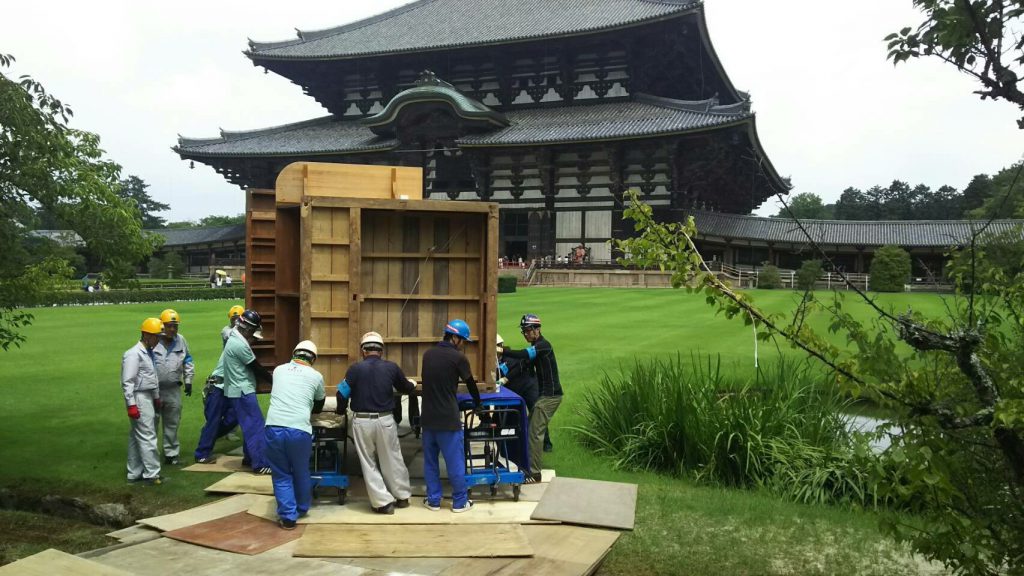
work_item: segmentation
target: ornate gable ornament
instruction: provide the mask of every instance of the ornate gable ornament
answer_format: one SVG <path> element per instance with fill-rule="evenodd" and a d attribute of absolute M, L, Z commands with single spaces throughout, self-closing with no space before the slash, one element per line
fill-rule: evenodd
<path fill-rule="evenodd" d="M 464 134 L 487 132 L 506 127 L 511 124 L 505 115 L 462 93 L 451 84 L 439 78 L 431 70 L 423 70 L 413 87 L 399 93 L 377 114 L 362 120 L 363 124 L 379 136 L 397 137 L 404 141 L 419 141 L 456 138 Z"/>

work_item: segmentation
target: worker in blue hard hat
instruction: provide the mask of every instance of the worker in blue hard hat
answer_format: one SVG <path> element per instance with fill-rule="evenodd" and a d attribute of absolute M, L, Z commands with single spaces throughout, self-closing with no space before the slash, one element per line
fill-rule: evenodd
<path fill-rule="evenodd" d="M 465 478 L 465 458 L 461 415 L 457 400 L 457 389 L 460 381 L 464 381 L 473 398 L 475 410 L 481 406 L 480 394 L 471 372 L 468 359 L 461 350 L 470 339 L 470 328 L 466 322 L 460 319 L 453 319 L 446 324 L 443 331 L 443 340 L 425 352 L 422 359 L 421 368 L 423 401 L 421 414 L 422 442 L 424 457 L 424 476 L 427 486 L 427 494 L 423 504 L 430 510 L 440 510 L 442 491 L 438 456 L 443 454 L 452 490 L 452 511 L 458 513 L 472 509 L 474 503 L 469 499 Z"/>
<path fill-rule="evenodd" d="M 520 322 L 520 330 L 530 346 L 522 350 L 513 350 L 503 346 L 503 356 L 529 361 L 531 371 L 536 375 L 539 387 L 539 396 L 530 414 L 530 429 L 529 434 L 530 446 L 531 472 L 527 482 L 540 482 L 541 476 L 544 439 L 550 423 L 562 400 L 563 392 L 560 382 L 557 363 L 552 345 L 541 334 L 541 319 L 536 314 L 524 314 Z"/>

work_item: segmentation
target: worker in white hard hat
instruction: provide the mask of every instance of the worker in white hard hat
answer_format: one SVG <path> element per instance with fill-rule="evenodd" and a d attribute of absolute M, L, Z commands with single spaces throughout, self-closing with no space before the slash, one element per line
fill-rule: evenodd
<path fill-rule="evenodd" d="M 416 388 L 414 382 L 409 380 L 397 364 L 383 359 L 384 340 L 378 332 L 368 332 L 361 337 L 360 349 L 362 361 L 350 366 L 338 389 L 339 411 L 344 411 L 346 402 L 350 403 L 353 414 L 352 434 L 370 501 L 372 510 L 381 514 L 394 514 L 395 508 L 408 508 L 411 489 L 408 471 L 403 460 L 394 415 L 395 393 L 408 394 Z"/>
<path fill-rule="evenodd" d="M 129 436 L 127 462 L 127 482 L 141 482 L 152 485 L 161 485 L 161 470 L 157 442 L 157 414 L 161 408 L 159 380 L 153 349 L 157 345 L 164 328 L 159 318 L 146 318 L 142 324 L 140 340 L 122 355 L 121 384 L 131 428 Z"/>
<path fill-rule="evenodd" d="M 298 518 L 308 513 L 312 498 L 312 488 L 309 464 L 311 455 L 312 439 L 311 413 L 320 413 L 325 401 L 325 390 L 323 376 L 313 368 L 318 352 L 315 343 L 306 339 L 294 347 L 291 362 L 277 367 L 273 373 L 273 383 L 264 433 L 266 443 L 265 454 L 270 466 L 280 526 L 285 529 L 294 529 Z"/>

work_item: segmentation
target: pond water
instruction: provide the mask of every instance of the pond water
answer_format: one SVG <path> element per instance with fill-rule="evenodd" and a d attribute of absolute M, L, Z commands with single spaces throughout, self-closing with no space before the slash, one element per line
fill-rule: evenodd
<path fill-rule="evenodd" d="M 848 430 L 852 432 L 872 433 L 879 429 L 888 425 L 888 421 L 881 419 L 858 415 L 845 415 Z M 887 449 L 890 445 L 890 440 L 888 436 L 883 436 L 872 441 L 870 446 L 877 452 L 881 452 Z"/>

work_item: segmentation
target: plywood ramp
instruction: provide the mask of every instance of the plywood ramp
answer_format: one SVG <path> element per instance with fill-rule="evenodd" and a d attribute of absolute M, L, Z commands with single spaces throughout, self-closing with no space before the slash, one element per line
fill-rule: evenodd
<path fill-rule="evenodd" d="M 222 499 L 205 505 L 171 514 L 138 520 L 138 523 L 147 525 L 162 531 L 169 531 L 227 516 L 239 512 L 245 511 L 260 499 L 265 497 L 252 494 L 241 494 Z"/>
<path fill-rule="evenodd" d="M 177 540 L 215 549 L 246 555 L 256 555 L 302 537 L 305 527 L 301 526 L 291 531 L 283 530 L 274 522 L 253 516 L 245 512 L 240 512 L 225 517 L 166 532 L 164 536 Z"/>
<path fill-rule="evenodd" d="M 241 471 L 245 468 L 242 464 L 243 457 L 239 456 L 220 455 L 216 455 L 217 461 L 211 464 L 205 464 L 195 463 L 182 469 L 183 471 L 196 472 L 211 472 L 232 473 Z"/>
<path fill-rule="evenodd" d="M 0 568 L 0 576 L 46 576 L 65 575 L 88 576 L 129 576 L 131 573 L 72 555 L 63 552 L 55 549 L 49 549 L 9 564 Z"/>
<path fill-rule="evenodd" d="M 534 552 L 534 557 L 514 560 L 500 559 L 462 559 L 441 573 L 444 576 L 516 576 L 526 574 L 534 576 L 586 576 L 594 573 L 619 536 L 619 532 L 579 527 L 559 525 L 544 526 L 534 525 L 522 527 Z"/>
<path fill-rule="evenodd" d="M 299 557 L 397 557 L 401 558 L 430 557 L 526 557 L 533 555 L 533 550 L 527 539 L 522 526 L 513 524 L 475 525 L 348 525 L 344 526 L 320 524 L 307 526 L 306 531 L 295 547 L 293 555 Z"/>
<path fill-rule="evenodd" d="M 205 489 L 206 492 L 217 493 L 252 494 L 273 495 L 273 484 L 271 475 L 259 475 L 248 472 L 236 472 L 219 480 Z"/>
<path fill-rule="evenodd" d="M 555 520 L 565 523 L 632 530 L 634 526 L 637 491 L 637 485 L 633 484 L 560 477 L 552 480 L 532 515 L 532 519 Z"/>
<path fill-rule="evenodd" d="M 450 511 L 448 501 L 441 504 L 446 507 L 439 511 L 431 511 L 416 503 L 409 508 L 397 510 L 394 515 L 383 515 L 372 512 L 368 505 L 332 505 L 314 506 L 306 517 L 298 519 L 300 524 L 391 524 L 400 525 L 433 524 L 505 524 L 550 523 L 550 521 L 531 520 L 530 516 L 537 504 L 533 502 L 524 502 L 478 502 L 471 511 L 457 514 Z M 252 515 L 276 521 L 276 503 L 273 497 L 256 496 L 260 499 L 254 502 L 248 511 Z"/>

